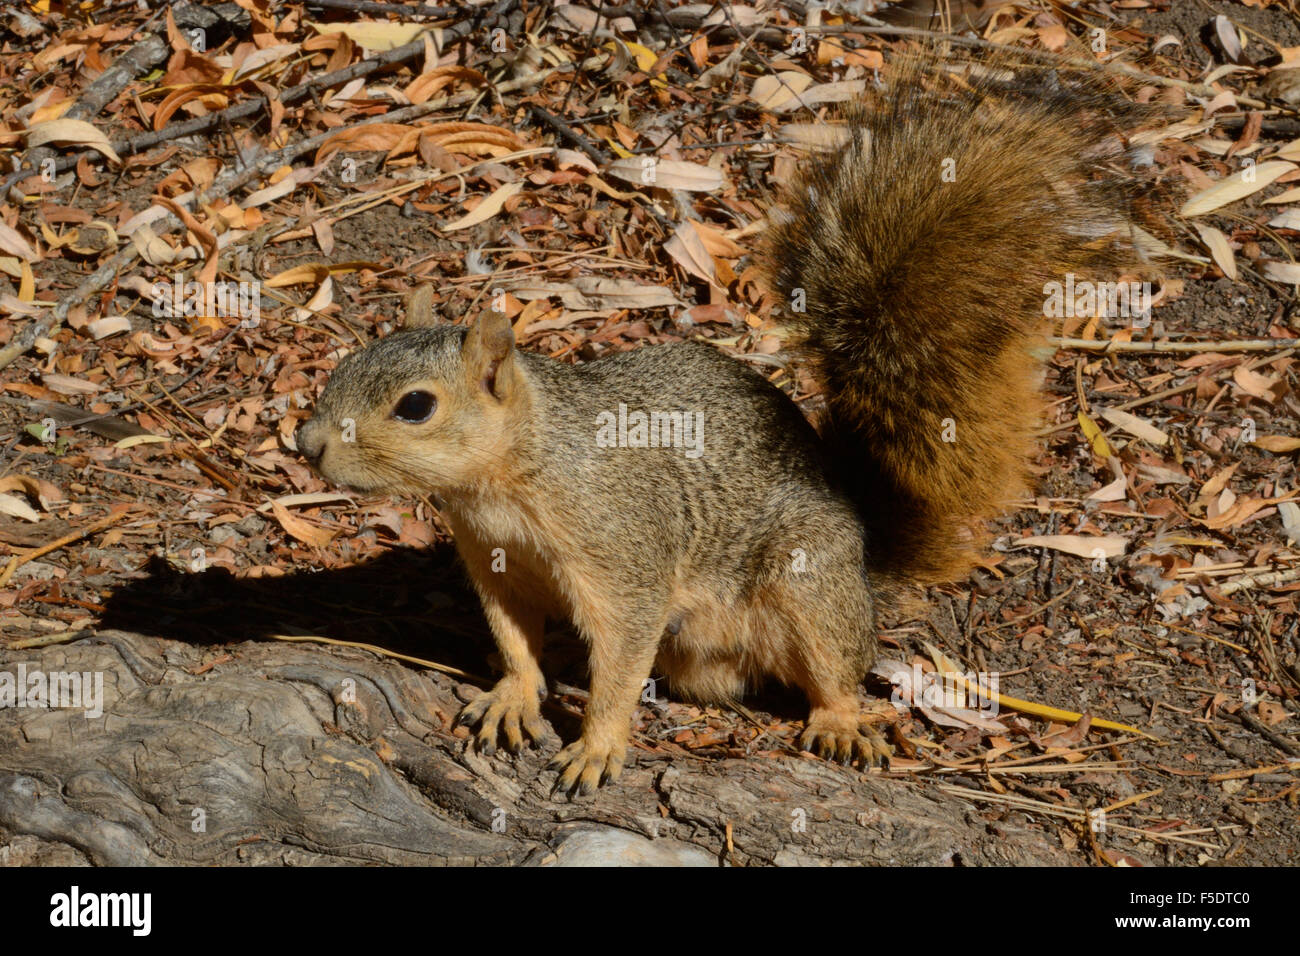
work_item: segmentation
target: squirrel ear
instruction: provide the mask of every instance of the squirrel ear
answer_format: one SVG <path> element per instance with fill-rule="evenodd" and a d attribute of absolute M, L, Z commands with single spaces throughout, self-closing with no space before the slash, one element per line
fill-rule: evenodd
<path fill-rule="evenodd" d="M 490 311 L 484 313 L 466 335 L 462 348 L 462 356 L 465 366 L 473 381 L 479 384 L 484 390 L 498 398 L 505 397 L 505 389 L 513 372 L 512 358 L 515 339 L 510 322 L 502 312 Z"/>

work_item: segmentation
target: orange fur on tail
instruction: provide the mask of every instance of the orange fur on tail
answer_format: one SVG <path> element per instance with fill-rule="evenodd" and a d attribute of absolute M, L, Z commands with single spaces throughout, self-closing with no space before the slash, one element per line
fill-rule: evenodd
<path fill-rule="evenodd" d="M 935 74 L 914 60 L 885 75 L 885 86 L 851 111 L 841 149 L 817 156 L 788 193 L 789 215 L 776 218 L 768 236 L 773 285 L 790 305 L 794 327 L 825 388 L 829 412 L 824 431 L 868 525 L 873 568 L 895 579 L 937 580 L 963 573 L 970 558 L 964 519 L 991 514 L 1026 488 L 1026 463 L 1039 413 L 1039 367 L 1031 352 L 1047 328 L 1044 285 L 1075 277 L 1110 280 L 1135 262 L 1120 171 L 1125 146 L 1099 105 L 1116 101 L 1094 91 L 1064 88 L 1054 74 L 1038 71 L 1036 88 L 996 67 L 976 76 Z"/>

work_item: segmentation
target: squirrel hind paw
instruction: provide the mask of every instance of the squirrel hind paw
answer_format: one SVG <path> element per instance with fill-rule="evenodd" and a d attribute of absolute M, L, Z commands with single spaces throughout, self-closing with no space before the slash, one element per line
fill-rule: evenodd
<path fill-rule="evenodd" d="M 892 751 L 888 743 L 855 714 L 849 720 L 840 714 L 814 711 L 799 739 L 800 747 L 826 760 L 844 765 L 867 767 L 888 767 Z"/>

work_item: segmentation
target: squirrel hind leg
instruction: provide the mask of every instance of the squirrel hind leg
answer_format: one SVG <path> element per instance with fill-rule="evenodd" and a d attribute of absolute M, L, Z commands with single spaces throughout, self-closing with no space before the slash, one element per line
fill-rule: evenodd
<path fill-rule="evenodd" d="M 829 760 L 845 764 L 876 765 L 887 762 L 891 748 L 863 719 L 857 690 L 877 655 L 874 598 L 867 581 L 859 544 L 853 543 L 854 556 L 840 552 L 850 546 L 847 537 L 831 538 L 809 556 L 811 566 L 795 572 L 783 548 L 780 572 L 756 591 L 750 615 L 758 638 L 753 645 L 765 656 L 764 669 L 787 685 L 800 687 L 810 700 L 810 715 L 799 741 L 801 747 Z"/>

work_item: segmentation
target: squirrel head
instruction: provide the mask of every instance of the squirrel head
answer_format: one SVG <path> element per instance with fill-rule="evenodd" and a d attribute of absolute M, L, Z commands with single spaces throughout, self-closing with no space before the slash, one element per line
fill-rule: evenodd
<path fill-rule="evenodd" d="M 297 448 L 319 473 L 330 482 L 364 492 L 442 494 L 470 491 L 497 476 L 510 458 L 515 421 L 529 403 L 527 385 L 515 357 L 513 330 L 504 314 L 489 312 L 470 330 L 454 326 L 429 327 L 395 333 L 344 358 L 329 380 L 311 417 L 296 433 Z"/>

